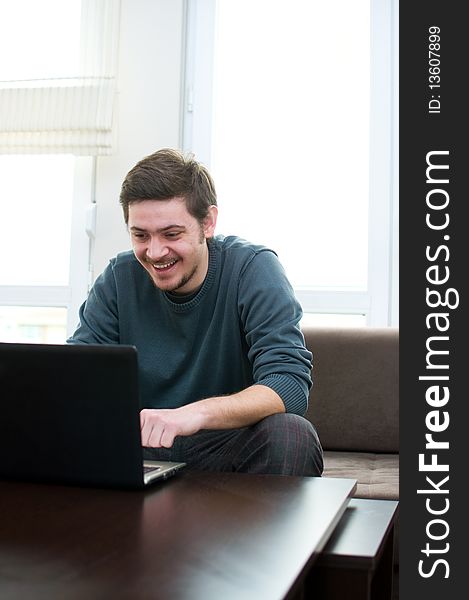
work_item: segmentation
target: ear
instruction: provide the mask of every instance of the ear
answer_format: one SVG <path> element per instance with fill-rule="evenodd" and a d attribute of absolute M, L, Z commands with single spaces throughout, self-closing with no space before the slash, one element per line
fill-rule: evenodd
<path fill-rule="evenodd" d="M 206 239 L 213 237 L 216 225 L 218 213 L 218 207 L 212 204 L 209 208 L 208 213 L 204 220 L 203 227 L 204 234 Z"/>

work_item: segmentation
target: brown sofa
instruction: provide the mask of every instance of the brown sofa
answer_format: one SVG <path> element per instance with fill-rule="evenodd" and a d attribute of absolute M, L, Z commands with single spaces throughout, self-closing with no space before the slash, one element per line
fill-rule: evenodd
<path fill-rule="evenodd" d="M 303 331 L 307 347 L 313 354 L 313 387 L 310 393 L 310 404 L 306 416 L 316 427 L 324 450 L 325 466 L 323 476 L 355 478 L 358 483 L 355 496 L 363 498 L 399 499 L 399 410 L 398 375 L 398 328 L 332 328 L 304 327 Z"/>

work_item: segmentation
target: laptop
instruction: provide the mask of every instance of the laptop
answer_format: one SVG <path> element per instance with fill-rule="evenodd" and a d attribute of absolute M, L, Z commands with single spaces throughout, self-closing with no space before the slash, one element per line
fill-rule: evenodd
<path fill-rule="evenodd" d="M 121 345 L 65 345 L 0 343 L 0 478 L 99 487 L 142 488 L 149 484 L 169 478 L 186 465 L 181 462 L 144 461 L 140 432 L 137 355 L 136 347 Z"/>

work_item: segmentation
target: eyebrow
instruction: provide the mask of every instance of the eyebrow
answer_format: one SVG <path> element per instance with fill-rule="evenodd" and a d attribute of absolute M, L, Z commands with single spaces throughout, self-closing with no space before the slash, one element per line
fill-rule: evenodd
<path fill-rule="evenodd" d="M 155 231 L 158 233 L 163 233 L 169 230 L 176 229 L 183 231 L 187 228 L 186 227 L 182 225 L 174 224 L 161 228 Z M 136 226 L 129 227 L 131 231 L 146 232 L 145 228 L 141 228 Z"/>

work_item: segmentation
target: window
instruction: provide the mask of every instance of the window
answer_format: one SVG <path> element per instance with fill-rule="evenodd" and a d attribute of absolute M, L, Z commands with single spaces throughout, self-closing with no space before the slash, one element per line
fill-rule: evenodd
<path fill-rule="evenodd" d="M 393 244 L 397 238 L 393 216 L 393 187 L 392 76 L 392 3 L 381 0 L 335 0 L 327 3 L 316 0 L 205 1 L 189 3 L 184 122 L 184 150 L 193 151 L 211 170 L 217 186 L 220 208 L 219 233 L 240 235 L 252 241 L 266 244 L 277 251 L 305 311 L 311 320 L 327 323 L 348 324 L 392 325 Z"/>
<path fill-rule="evenodd" d="M 66 328 L 67 312 L 66 308 L 54 307 L 34 307 L 26 306 L 22 307 L 0 306 L 0 339 L 2 342 L 37 343 L 63 343 L 66 332 Z"/>
<path fill-rule="evenodd" d="M 96 155 L 110 153 L 112 141 L 111 129 L 119 6 L 119 0 L 44 0 L 39 3 L 34 0 L 0 1 L 0 53 L 9 59 L 0 63 L 0 206 L 3 226 L 0 241 L 0 341 L 63 343 L 76 326 L 78 307 L 85 298 L 89 281 L 89 259 L 94 229 L 93 185 Z"/>
<path fill-rule="evenodd" d="M 38 156 L 0 156 L 0 192 L 2 200 L 2 220 L 4 224 L 0 244 L 0 253 L 3 258 L 2 283 L 8 285 L 67 285 L 69 280 L 70 249 L 74 159 L 70 156 Z"/>
<path fill-rule="evenodd" d="M 67 334 L 67 308 L 71 306 L 70 269 L 75 159 L 70 155 L 4 155 L 0 156 L 0 200 L 3 227 L 0 242 L 1 267 L 0 280 L 0 340 L 28 342 L 64 342 Z M 28 2 L 21 1 L 0 3 L 0 53 L 10 58 L 0 64 L 0 81 L 36 80 L 45 77 L 59 77 L 78 70 L 80 43 L 80 2 Z"/>
<path fill-rule="evenodd" d="M 0 81 L 23 80 L 64 77 L 78 73 L 80 60 L 80 23 L 81 1 L 77 0 L 43 0 L 39 2 L 32 0 L 0 0 L 0 47 L 1 55 L 9 59 L 0 61 Z"/>
<path fill-rule="evenodd" d="M 0 206 L 2 213 L 2 234 L 0 238 L 1 267 L 0 272 L 0 341 L 64 342 L 69 331 L 74 328 L 79 304 L 83 301 L 87 293 L 89 250 L 90 243 L 85 228 L 86 211 L 90 202 L 91 185 L 86 185 L 87 178 L 91 178 L 92 159 L 77 158 L 67 155 L 0 155 Z"/>

